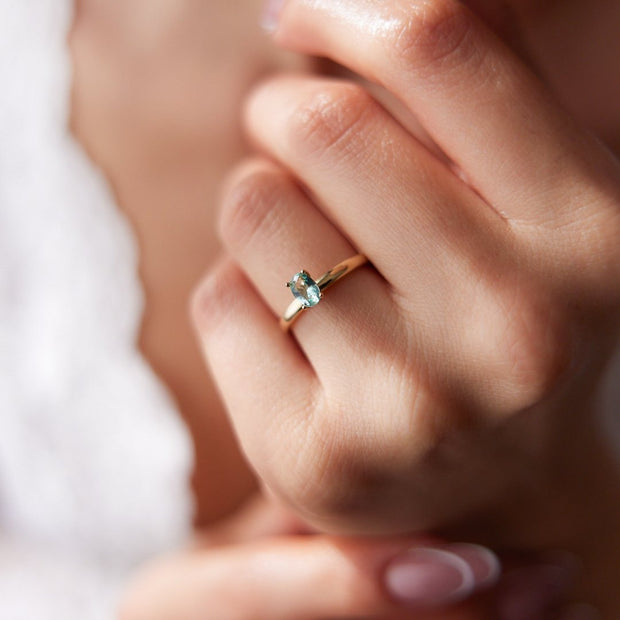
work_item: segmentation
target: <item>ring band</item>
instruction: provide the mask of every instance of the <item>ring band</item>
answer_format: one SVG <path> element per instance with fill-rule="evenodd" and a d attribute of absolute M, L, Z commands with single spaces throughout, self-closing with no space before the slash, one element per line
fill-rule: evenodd
<path fill-rule="evenodd" d="M 305 309 L 313 307 L 322 299 L 324 291 L 346 275 L 369 261 L 365 255 L 358 254 L 338 264 L 327 272 L 316 281 L 303 269 L 292 277 L 285 285 L 290 288 L 295 298 L 287 308 L 280 321 L 280 326 L 284 331 L 288 331 L 292 324 Z"/>

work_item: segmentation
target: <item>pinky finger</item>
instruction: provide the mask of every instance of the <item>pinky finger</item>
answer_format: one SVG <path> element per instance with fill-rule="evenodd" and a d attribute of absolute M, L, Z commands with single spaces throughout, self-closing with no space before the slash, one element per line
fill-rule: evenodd
<path fill-rule="evenodd" d="M 253 463 L 266 463 L 285 447 L 277 439 L 287 435 L 292 442 L 296 432 L 304 432 L 312 410 L 312 404 L 320 390 L 315 373 L 293 338 L 281 330 L 278 319 L 265 304 L 246 276 L 231 259 L 226 258 L 214 268 L 195 293 L 193 303 L 193 316 L 206 360 L 209 365 L 245 452 Z"/>

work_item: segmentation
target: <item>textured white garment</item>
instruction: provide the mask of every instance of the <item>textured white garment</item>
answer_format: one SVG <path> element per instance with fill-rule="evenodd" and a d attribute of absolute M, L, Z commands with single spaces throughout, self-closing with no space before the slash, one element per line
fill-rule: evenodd
<path fill-rule="evenodd" d="M 134 239 L 105 182 L 67 131 L 71 70 L 66 40 L 72 17 L 72 0 L 0 0 L 0 620 L 107 620 L 112 617 L 118 589 L 130 569 L 150 555 L 179 544 L 190 532 L 192 505 L 188 482 L 192 459 L 190 441 L 170 396 L 135 347 L 143 305 Z"/>

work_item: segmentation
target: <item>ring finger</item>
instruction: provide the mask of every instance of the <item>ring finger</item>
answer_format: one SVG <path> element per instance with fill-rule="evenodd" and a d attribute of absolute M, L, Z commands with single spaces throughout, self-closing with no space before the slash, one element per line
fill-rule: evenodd
<path fill-rule="evenodd" d="M 285 284 L 294 274 L 303 268 L 316 280 L 331 267 L 357 253 L 356 249 L 315 206 L 283 169 L 268 161 L 256 160 L 241 166 L 227 184 L 220 223 L 221 235 L 226 247 L 275 314 L 280 315 L 293 299 Z M 382 320 L 394 312 L 389 285 L 370 267 L 361 267 L 331 288 L 318 308 L 305 312 L 294 327 L 295 336 L 323 385 L 328 389 L 334 378 L 347 377 L 347 389 L 351 388 L 353 382 L 363 381 L 366 352 L 372 350 L 376 355 L 379 343 L 393 342 L 392 337 L 387 337 L 386 330 L 393 330 L 396 323 Z"/>
<path fill-rule="evenodd" d="M 257 143 L 309 186 L 323 215 L 338 226 L 368 258 L 392 288 L 392 315 L 403 317 L 407 338 L 389 339 L 392 354 L 409 349 L 410 375 L 434 377 L 484 411 L 502 410 L 515 393 L 520 391 L 520 376 L 513 381 L 513 341 L 519 334 L 509 329 L 512 318 L 516 239 L 501 216 L 441 163 L 359 87 L 342 81 L 287 76 L 274 78 L 259 87 L 250 98 L 246 114 L 250 132 Z M 385 320 L 385 315 L 375 312 L 375 320 Z M 485 316 L 483 330 L 477 317 Z"/>

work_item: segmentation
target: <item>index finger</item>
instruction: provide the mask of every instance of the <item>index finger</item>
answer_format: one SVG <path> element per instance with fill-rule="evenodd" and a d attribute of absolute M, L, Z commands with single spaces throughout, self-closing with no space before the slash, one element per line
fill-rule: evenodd
<path fill-rule="evenodd" d="M 578 211 L 586 211 L 590 204 L 602 202 L 567 190 L 565 179 L 590 180 L 602 170 L 617 179 L 617 167 L 612 158 L 593 138 L 579 128 L 561 108 L 534 74 L 462 3 L 455 0 L 288 0 L 280 16 L 275 36 L 277 42 L 293 49 L 320 56 L 327 56 L 385 87 L 405 102 L 439 146 L 465 173 L 470 183 L 509 220 L 531 223 L 573 221 Z"/>

